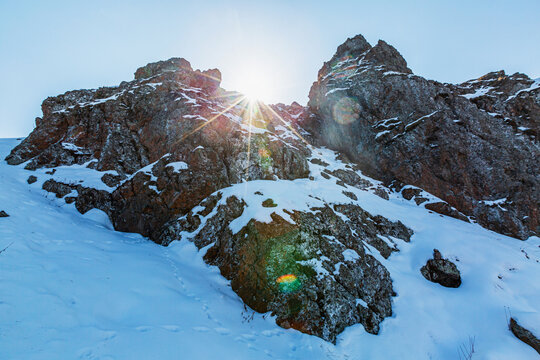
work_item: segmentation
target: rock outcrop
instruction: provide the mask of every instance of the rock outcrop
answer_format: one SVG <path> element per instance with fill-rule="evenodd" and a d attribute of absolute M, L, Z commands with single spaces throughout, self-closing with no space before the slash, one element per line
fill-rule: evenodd
<path fill-rule="evenodd" d="M 530 331 L 526 329 L 520 325 L 518 323 L 514 318 L 510 318 L 509 328 L 514 335 L 520 340 L 530 346 L 540 354 L 540 340 Z"/>
<path fill-rule="evenodd" d="M 0 218 L 3 217 L 9 217 L 9 213 L 8 215 L 5 211 L 1 210 L 0 213 Z"/>
<path fill-rule="evenodd" d="M 221 76 L 217 70 L 201 71 L 193 70 L 187 60 L 174 58 L 169 60 L 147 65 L 137 70 L 134 81 L 121 83 L 118 87 L 71 91 L 59 96 L 47 98 L 42 105 L 43 117 L 36 120 L 36 128 L 6 159 L 9 164 L 19 164 L 30 160 L 25 167 L 31 169 L 79 164 L 101 171 L 112 170 L 118 174 L 104 176 L 102 182 L 118 186 L 111 195 L 110 206 L 101 209 L 109 214 L 117 230 L 137 232 L 156 240 L 162 225 L 172 217 L 183 215 L 214 191 L 244 180 L 308 177 L 308 167 L 306 159 L 310 152 L 304 143 L 294 135 L 295 117 L 299 117 L 303 109 L 297 105 L 271 107 L 261 104 L 249 104 L 240 94 L 228 93 L 218 87 Z"/>
<path fill-rule="evenodd" d="M 32 184 L 36 182 L 37 181 L 37 177 L 33 175 L 30 175 L 27 180 L 28 185 L 29 184 Z"/>
<path fill-rule="evenodd" d="M 252 309 L 261 312 L 271 311 L 280 326 L 296 329 L 334 342 L 338 334 L 352 324 L 361 323 L 369 333 L 377 334 L 381 320 L 392 314 L 391 299 L 393 292 L 391 279 L 385 267 L 370 254 L 366 253 L 365 245 L 370 243 L 387 255 L 393 250 L 380 238 L 389 236 L 409 242 L 412 231 L 399 222 L 395 223 L 378 216 L 373 216 L 356 205 L 327 205 L 321 208 L 313 208 L 308 211 L 291 211 L 289 222 L 273 212 L 271 222 L 265 223 L 251 219 L 247 224 L 236 231 L 231 230 L 231 223 L 238 220 L 245 210 L 246 203 L 234 196 L 223 199 L 219 193 L 206 200 L 193 211 L 178 220 L 171 222 L 168 228 L 162 235 L 162 244 L 177 239 L 187 239 L 194 242 L 199 249 L 208 248 L 204 260 L 219 267 L 223 276 L 230 280 L 232 288 Z M 266 207 L 266 200 L 260 205 Z"/>
<path fill-rule="evenodd" d="M 456 86 L 455 91 L 468 99 L 476 105 L 479 109 L 483 110 L 500 121 L 502 120 L 512 128 L 515 133 L 531 139 L 538 141 L 538 129 L 540 121 L 540 79 L 534 80 L 530 79 L 527 75 L 519 73 L 508 75 L 503 71 L 499 71 L 489 73 L 475 80 L 471 80 Z"/>
<path fill-rule="evenodd" d="M 447 287 L 458 288 L 461 284 L 461 278 L 460 273 L 456 265 L 448 259 L 443 259 L 441 253 L 436 249 L 434 248 L 433 259 L 429 259 L 425 265 L 419 270 L 425 278 L 430 281 L 441 285 Z"/>
<path fill-rule="evenodd" d="M 12 165 L 26 162 L 26 169 L 78 165 L 105 172 L 100 179 L 110 190 L 101 190 L 53 177 L 56 169 L 46 172 L 52 177 L 42 184 L 43 189 L 74 205 L 82 214 L 94 207 L 107 212 L 117 230 L 140 233 L 163 245 L 185 238 L 202 248 L 212 245 L 206 252 L 205 261 L 219 267 L 223 275 L 232 281 L 233 288 L 252 309 L 263 312 L 272 311 L 281 326 L 295 329 L 333 341 L 346 326 L 362 322 L 367 331 L 377 334 L 382 319 L 391 315 L 392 282 L 385 267 L 364 249 L 367 243 L 387 258 L 397 250 L 396 240 L 409 241 L 412 231 L 400 223 L 367 213 L 357 205 L 321 202 L 322 207 L 303 211 L 291 210 L 289 220 L 278 215 L 278 200 L 272 197 L 261 197 L 259 206 L 274 211 L 270 224 L 252 218 L 240 231 L 232 232 L 229 225 L 244 214 L 246 206 L 241 198 L 231 196 L 221 205 L 216 190 L 254 180 L 281 181 L 320 176 L 338 193 L 347 192 L 344 202 L 355 196 L 352 189 L 373 190 L 388 198 L 387 191 L 376 187 L 351 164 L 330 164 L 318 158 L 306 141 L 311 135 L 300 126 L 309 115 L 300 104 L 266 106 L 261 103 L 249 103 L 238 94 L 226 92 L 218 87 L 220 75 L 214 71 L 194 71 L 183 58 L 143 66 L 135 72 L 135 81 L 121 83 L 119 87 L 74 91 L 46 100 L 43 104 L 43 115 L 32 134 L 13 150 L 6 160 Z"/>
<path fill-rule="evenodd" d="M 523 238 L 538 232 L 538 84 L 520 74 L 509 77 L 501 73 L 458 85 L 441 84 L 414 75 L 396 49 L 382 41 L 373 47 L 360 35 L 341 44 L 333 58 L 324 64 L 310 92 L 309 106 L 253 103 L 240 94 L 220 89 L 221 73 L 217 70 L 195 71 L 186 59 L 176 58 L 149 64 L 136 70 L 135 79 L 115 87 L 70 91 L 43 101 L 43 116 L 36 119 L 36 129 L 5 158 L 10 165 L 24 164 L 25 169 L 52 168 L 41 188 L 74 205 L 82 214 L 94 208 L 107 212 L 116 230 L 139 233 L 164 246 L 175 240 L 190 240 L 203 252 L 205 261 L 216 266 L 231 283 L 233 289 L 254 311 L 271 311 L 281 326 L 296 329 L 332 341 L 346 327 L 360 322 L 368 332 L 376 334 L 383 319 L 391 315 L 393 290 L 390 274 L 383 264 L 398 248 L 398 244 L 411 239 L 412 231 L 400 222 L 364 211 L 361 199 L 367 192 L 392 202 L 398 193 L 426 209 L 467 221 L 474 221 L 501 233 Z M 425 277 L 446 286 L 459 286 L 461 276 L 453 263 L 436 257 L 421 270 Z M 95 173 L 100 186 L 70 182 L 54 174 L 58 166 L 73 166 Z M 369 179 L 363 172 L 383 181 Z M 253 183 L 257 190 L 246 191 Z"/>
<path fill-rule="evenodd" d="M 309 108 L 313 114 L 306 126 L 320 143 L 344 153 L 369 175 L 388 183 L 396 181 L 417 186 L 440 198 L 467 216 L 471 216 L 483 226 L 498 232 L 523 239 L 540 232 L 538 207 L 539 196 L 540 151 L 536 136 L 540 122 L 540 84 L 521 74 L 507 76 L 502 73 L 493 73 L 479 79 L 456 86 L 425 79 L 412 73 L 397 50 L 382 41 L 372 47 L 360 34 L 340 46 L 330 62 L 324 64 L 310 92 Z"/>

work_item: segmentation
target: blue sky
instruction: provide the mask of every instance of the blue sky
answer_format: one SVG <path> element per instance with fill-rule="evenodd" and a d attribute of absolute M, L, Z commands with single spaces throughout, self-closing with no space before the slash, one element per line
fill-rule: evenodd
<path fill-rule="evenodd" d="M 25 136 L 33 129 L 35 117 L 41 115 L 40 105 L 44 98 L 73 89 L 115 85 L 124 80 L 131 80 L 136 68 L 150 62 L 175 57 L 185 57 L 195 69 L 219 68 L 223 75 L 222 88 L 242 91 L 245 79 L 255 72 L 264 80 L 264 100 L 268 102 L 306 102 L 309 89 L 320 67 L 346 38 L 361 33 L 373 44 L 379 39 L 384 39 L 400 51 L 414 72 L 425 77 L 446 82 L 461 82 L 503 68 L 507 73 L 522 72 L 534 78 L 540 77 L 540 0 L 410 1 L 318 1 L 314 0 L 234 1 L 17 1 L 0 0 L 0 67 L 3 71 L 0 87 L 0 137 Z"/>

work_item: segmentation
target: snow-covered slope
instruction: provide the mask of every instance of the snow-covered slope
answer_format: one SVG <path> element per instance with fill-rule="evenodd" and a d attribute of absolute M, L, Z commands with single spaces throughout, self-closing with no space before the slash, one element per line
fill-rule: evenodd
<path fill-rule="evenodd" d="M 303 359 L 459 359 L 459 347 L 474 339 L 474 359 L 536 359 L 539 355 L 534 350 L 514 337 L 507 327 L 508 312 L 536 334 L 540 335 L 540 238 L 534 237 L 522 242 L 484 229 L 479 226 L 432 213 L 395 193 L 385 200 L 368 191 L 355 191 L 360 203 L 367 211 L 401 221 L 415 231 L 410 243 L 398 242 L 400 251 L 385 259 L 372 249 L 372 253 L 390 272 L 397 296 L 393 298 L 394 316 L 383 321 L 379 335 L 368 334 L 360 324 L 344 330 L 335 346 L 318 338 L 278 327 L 269 314 L 264 315 L 248 310 L 216 268 L 206 265 L 194 245 L 187 241 L 176 241 L 164 248 L 138 235 L 115 232 L 105 214 L 95 209 L 82 216 L 74 207 L 40 189 L 45 176 L 30 186 L 25 179 L 34 172 L 7 165 L 3 160 L 0 164 L 0 210 L 5 210 L 11 217 L 0 218 L 0 250 L 6 248 L 0 255 L 0 359 Z M 431 256 L 434 247 L 458 265 L 464 283 L 457 289 L 443 287 L 425 280 L 419 270 Z M 78 167 L 62 170 L 66 179 L 92 178 L 94 170 Z M 14 140 L 0 140 L 0 158 L 4 158 L 18 142 Z M 262 180 L 252 185 L 261 188 Z"/>

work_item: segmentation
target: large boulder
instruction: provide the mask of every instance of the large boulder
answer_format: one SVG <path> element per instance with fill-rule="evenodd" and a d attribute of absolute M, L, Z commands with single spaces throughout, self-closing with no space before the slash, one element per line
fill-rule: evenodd
<path fill-rule="evenodd" d="M 199 249 L 207 249 L 204 260 L 219 267 L 223 276 L 230 280 L 232 288 L 248 306 L 259 312 L 271 311 L 279 325 L 286 328 L 291 328 L 335 342 L 336 336 L 348 326 L 361 322 L 368 333 L 377 334 L 382 320 L 392 314 L 391 299 L 394 293 L 389 272 L 378 260 L 366 251 L 366 244 L 370 244 L 383 253 L 393 251 L 383 247 L 381 237 L 389 237 L 409 241 L 412 231 L 399 222 L 392 222 L 380 216 L 373 216 L 356 205 L 348 204 L 326 206 L 305 211 L 291 211 L 288 221 L 275 213 L 271 215 L 272 221 L 268 223 L 252 219 L 239 229 L 234 230 L 231 224 L 243 215 L 246 205 L 244 201 L 234 196 L 224 199 L 220 192 L 207 199 L 185 216 L 170 223 L 162 235 L 162 243 L 185 239 L 194 242 Z"/>
<path fill-rule="evenodd" d="M 540 149 L 535 137 L 540 123 L 540 84 L 521 74 L 510 76 L 495 74 L 457 86 L 425 79 L 412 73 L 397 50 L 381 41 L 373 47 L 360 35 L 340 45 L 331 60 L 323 65 L 310 91 L 309 106 L 312 115 L 304 126 L 309 128 L 318 142 L 344 153 L 370 175 L 389 184 L 395 181 L 413 185 L 428 191 L 466 215 L 474 217 L 481 225 L 500 233 L 524 239 L 540 233 L 538 206 L 540 195 L 538 190 L 540 167 Z"/>
<path fill-rule="evenodd" d="M 423 276 L 428 280 L 446 287 L 458 288 L 461 284 L 461 278 L 460 273 L 456 265 L 448 259 L 443 259 L 441 253 L 436 249 L 434 249 L 433 259 L 429 259 L 425 265 L 420 270 Z"/>
<path fill-rule="evenodd" d="M 510 319 L 509 328 L 514 335 L 519 339 L 525 343 L 530 346 L 540 354 L 540 339 L 534 335 L 531 331 L 523 327 L 512 317 Z"/>

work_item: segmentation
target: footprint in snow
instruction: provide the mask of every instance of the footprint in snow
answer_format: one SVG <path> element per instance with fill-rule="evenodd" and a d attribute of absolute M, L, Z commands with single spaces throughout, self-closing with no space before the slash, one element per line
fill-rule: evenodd
<path fill-rule="evenodd" d="M 95 354 L 91 348 L 84 348 L 79 351 L 78 356 L 79 359 L 94 360 L 98 360 L 96 359 L 103 360 L 113 360 L 116 358 L 109 356 L 104 356 L 99 354 Z"/>
<path fill-rule="evenodd" d="M 264 330 L 263 332 L 262 330 L 262 335 L 266 336 L 267 337 L 272 337 L 280 334 L 280 331 L 278 330 Z"/>
<path fill-rule="evenodd" d="M 230 330 L 226 328 L 223 328 L 219 327 L 214 329 L 218 334 L 222 335 L 226 335 L 230 334 Z"/>
<path fill-rule="evenodd" d="M 178 332 L 180 331 L 180 327 L 175 325 L 164 325 L 161 327 L 165 330 L 172 332 Z"/>
<path fill-rule="evenodd" d="M 114 339 L 117 335 L 118 334 L 114 331 L 102 331 L 100 334 L 102 337 L 104 341 L 108 341 Z"/>
<path fill-rule="evenodd" d="M 193 330 L 199 332 L 206 332 L 210 331 L 210 329 L 206 327 L 202 326 L 197 326 L 199 327 L 193 327 Z"/>
<path fill-rule="evenodd" d="M 240 336 L 238 336 L 233 339 L 236 341 L 236 342 L 248 344 L 255 341 L 256 340 L 255 336 L 248 334 L 243 334 Z"/>
<path fill-rule="evenodd" d="M 137 331 L 142 332 L 147 332 L 151 330 L 151 327 L 149 326 L 139 326 L 135 328 Z"/>

